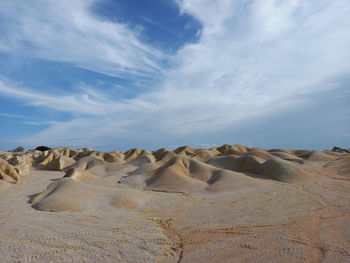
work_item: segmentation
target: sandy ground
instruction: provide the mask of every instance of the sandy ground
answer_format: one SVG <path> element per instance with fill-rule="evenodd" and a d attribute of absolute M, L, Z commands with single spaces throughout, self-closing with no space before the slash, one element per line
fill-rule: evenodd
<path fill-rule="evenodd" d="M 82 175 L 74 171 L 64 178 L 65 172 L 43 170 L 39 163 L 31 162 L 28 174 L 23 175 L 18 182 L 0 191 L 0 262 L 290 262 L 350 262 L 350 178 L 347 168 L 349 164 L 349 154 L 317 153 L 312 152 L 302 157 L 293 151 L 293 155 L 297 160 L 291 161 L 291 156 L 284 156 L 282 164 L 276 171 L 270 168 L 277 164 L 266 163 L 272 151 L 256 154 L 253 150 L 247 149 L 255 159 L 242 159 L 243 153 L 233 155 L 221 149 L 211 149 L 209 154 L 200 152 L 200 158 L 197 150 L 189 150 L 183 155 L 181 149 L 165 161 L 154 153 L 146 158 L 139 152 L 133 160 L 108 162 L 96 155 L 101 161 L 83 169 L 90 174 Z M 129 157 L 125 152 L 121 159 L 125 160 Z M 71 163 L 78 164 L 80 157 Z"/>

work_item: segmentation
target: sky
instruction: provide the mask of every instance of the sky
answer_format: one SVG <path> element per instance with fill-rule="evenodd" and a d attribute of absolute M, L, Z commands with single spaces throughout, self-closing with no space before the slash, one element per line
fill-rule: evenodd
<path fill-rule="evenodd" d="M 164 147 L 172 149 L 182 145 L 204 148 L 225 144 L 242 144 L 253 147 L 303 149 L 329 149 L 335 146 L 350 148 L 350 1 L 345 0 L 98 0 L 1 0 L 0 5 L 0 150 L 8 150 L 20 146 L 31 149 L 39 145 L 54 147 L 90 147 L 101 150 L 125 150 L 136 147 L 152 150 Z"/>

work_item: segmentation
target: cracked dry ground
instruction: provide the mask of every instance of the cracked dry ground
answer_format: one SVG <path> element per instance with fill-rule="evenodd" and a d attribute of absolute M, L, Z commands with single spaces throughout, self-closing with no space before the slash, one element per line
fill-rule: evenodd
<path fill-rule="evenodd" d="M 348 171 L 339 173 L 339 166 L 348 165 L 349 155 L 337 155 L 329 160 L 304 160 L 296 165 L 311 176 L 306 180 L 280 180 L 253 173 L 235 172 L 232 182 L 226 173 L 217 176 L 222 170 L 211 171 L 212 167 L 224 170 L 221 160 L 231 154 L 218 154 L 189 164 L 182 156 L 180 161 L 169 159 L 160 164 L 161 158 L 145 162 L 137 162 L 137 156 L 130 162 L 113 163 L 103 161 L 85 170 L 95 177 L 86 181 L 63 177 L 64 171 L 47 171 L 33 165 L 28 175 L 10 187 L 0 190 L 0 262 L 289 262 L 350 262 L 350 186 Z M 195 152 L 185 154 L 192 160 L 196 156 Z M 230 170 L 229 161 L 225 160 L 225 169 Z M 205 187 L 195 180 L 209 182 Z M 184 179 L 177 174 L 184 174 L 192 180 Z M 172 182 L 170 176 L 182 182 Z M 239 170 L 236 165 L 231 170 Z M 52 189 L 47 188 L 51 183 Z"/>

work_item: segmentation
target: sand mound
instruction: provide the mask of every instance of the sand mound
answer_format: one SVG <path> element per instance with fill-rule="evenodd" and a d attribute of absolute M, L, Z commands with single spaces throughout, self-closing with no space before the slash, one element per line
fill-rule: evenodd
<path fill-rule="evenodd" d="M 39 210 L 59 212 L 60 211 L 78 211 L 82 210 L 87 207 L 87 201 L 91 198 L 94 193 L 91 189 L 85 189 L 90 187 L 79 187 L 73 179 L 69 178 L 66 178 L 59 181 L 51 183 L 46 190 L 39 194 L 33 199 L 32 203 L 33 203 L 32 207 Z M 96 200 L 96 196 L 92 197 Z"/>
<path fill-rule="evenodd" d="M 190 166 L 189 160 L 185 157 L 174 157 L 164 165 L 152 172 L 151 173 L 149 178 L 145 181 L 146 185 L 146 189 L 154 190 L 173 191 L 184 191 L 184 192 L 197 190 L 206 187 L 206 183 L 201 180 L 191 177 L 197 177 L 200 175 L 198 173 L 192 174 L 189 166 Z M 198 172 L 199 167 L 193 168 Z"/>
<path fill-rule="evenodd" d="M 149 152 L 142 149 L 134 148 L 129 150 L 124 153 L 125 158 L 125 162 L 131 162 L 135 160 L 140 157 L 143 153 L 147 152 Z"/>
<path fill-rule="evenodd" d="M 247 176 L 241 173 L 224 170 L 218 170 L 218 171 L 214 173 L 210 180 L 208 182 L 209 185 L 205 188 L 206 191 L 216 193 L 227 191 L 238 190 L 240 190 L 260 185 L 264 183 L 260 180 Z"/>
<path fill-rule="evenodd" d="M 14 154 L 8 161 L 8 163 L 12 165 L 15 169 L 17 169 L 20 176 L 24 176 L 24 175 L 28 174 L 29 170 L 33 163 L 33 160 L 30 155 L 25 155 L 27 154 L 21 155 Z"/>
<path fill-rule="evenodd" d="M 296 150 L 294 151 L 290 151 L 295 155 L 298 157 L 305 159 L 309 157 L 309 155 L 314 151 L 308 150 Z"/>
<path fill-rule="evenodd" d="M 82 158 L 90 155 L 94 153 L 93 149 L 89 148 L 82 148 L 84 149 L 77 150 L 77 152 L 72 158 L 76 160 L 76 161 Z"/>
<path fill-rule="evenodd" d="M 247 155 L 245 156 L 240 157 L 236 159 L 235 158 L 234 166 L 233 170 L 239 172 L 250 173 L 257 174 L 261 174 L 263 171 L 261 164 L 262 163 L 264 162 L 264 159 L 254 156 Z"/>
<path fill-rule="evenodd" d="M 2 159 L 0 159 L 0 180 L 4 180 L 6 183 L 2 183 L 3 187 L 8 185 L 7 183 L 11 183 L 12 184 L 16 183 L 20 180 L 21 174 L 20 170 L 17 168 L 13 166 L 6 161 Z"/>
<path fill-rule="evenodd" d="M 260 159 L 267 160 L 274 158 L 275 158 L 275 156 L 265 151 L 261 150 L 253 150 L 243 153 L 241 153 L 240 156 L 254 156 Z"/>
<path fill-rule="evenodd" d="M 332 167 L 336 168 L 336 172 L 339 176 L 340 175 L 350 176 L 350 155 L 348 154 L 337 160 L 332 161 L 327 163 L 325 166 L 326 167 L 332 168 Z"/>
<path fill-rule="evenodd" d="M 164 164 L 160 162 L 150 165 L 142 166 L 126 177 L 122 180 L 123 184 L 140 189 L 174 192 L 186 192 L 184 193 L 207 191 L 213 192 L 224 191 L 228 189 L 236 189 L 241 186 L 242 188 L 250 186 L 256 185 L 255 179 L 245 176 L 246 175 L 225 170 L 202 162 L 186 156 L 183 153 L 173 158 Z M 245 156 L 240 159 L 238 164 L 243 165 L 244 160 L 249 160 L 257 157 Z"/>
<path fill-rule="evenodd" d="M 341 175 L 348 175 L 349 177 L 350 173 L 350 157 L 345 157 L 345 158 L 339 161 L 339 168 L 338 173 Z"/>
<path fill-rule="evenodd" d="M 102 155 L 102 159 L 107 162 L 114 163 L 123 163 L 124 161 L 123 159 L 116 155 L 112 153 L 105 153 Z"/>
<path fill-rule="evenodd" d="M 100 159 L 95 156 L 86 156 L 81 158 L 68 168 L 76 168 L 85 169 L 89 169 L 97 165 L 102 165 L 105 163 L 104 161 Z"/>
<path fill-rule="evenodd" d="M 337 159 L 337 157 L 332 155 L 325 152 L 317 151 L 313 151 L 309 156 L 307 159 L 309 161 L 323 161 L 327 162 L 328 161 L 332 161 Z"/>
<path fill-rule="evenodd" d="M 92 151 L 86 156 L 91 156 L 96 157 L 101 160 L 106 162 L 113 163 L 124 163 L 124 158 L 123 160 L 124 155 L 116 153 L 106 152 L 96 151 Z"/>
<path fill-rule="evenodd" d="M 134 160 L 131 162 L 135 165 L 142 165 L 148 163 L 153 163 L 157 160 L 156 159 L 153 154 L 147 151 L 144 152 L 140 154 L 142 155 L 140 155 Z"/>
<path fill-rule="evenodd" d="M 294 154 L 294 151 L 293 150 L 283 149 L 271 149 L 267 151 L 271 153 L 274 152 L 279 152 L 289 154 Z"/>
<path fill-rule="evenodd" d="M 35 160 L 39 167 L 42 167 L 53 161 L 54 159 L 58 157 L 56 153 L 51 151 L 43 151 L 45 152 L 41 152 L 41 153 Z"/>
<path fill-rule="evenodd" d="M 64 176 L 65 177 L 69 177 L 78 182 L 81 182 L 91 180 L 97 177 L 93 175 L 86 171 L 82 169 L 76 168 L 69 168 Z"/>
<path fill-rule="evenodd" d="M 305 160 L 301 158 L 289 153 L 283 152 L 270 152 L 274 157 L 278 157 L 285 160 L 300 163 L 302 164 L 304 161 Z"/>
<path fill-rule="evenodd" d="M 191 156 L 192 159 L 200 161 L 205 162 L 220 153 L 221 152 L 210 150 L 198 150 L 192 155 Z"/>
<path fill-rule="evenodd" d="M 154 158 L 155 156 L 156 161 L 161 161 L 166 162 L 170 160 L 172 158 L 176 156 L 176 153 L 172 151 L 170 151 L 164 148 L 158 150 L 154 152 L 153 151 Z"/>
<path fill-rule="evenodd" d="M 273 159 L 269 160 L 262 164 L 263 169 L 263 173 L 261 173 L 265 176 L 281 182 L 285 182 L 294 183 L 306 180 L 312 179 L 312 175 L 311 175 L 305 171 L 300 167 L 289 162 L 284 160 L 275 158 L 276 159 Z"/>
<path fill-rule="evenodd" d="M 70 166 L 75 160 L 76 156 L 80 153 L 78 150 L 74 150 L 69 148 L 58 148 L 56 149 L 52 149 L 42 152 L 33 151 L 32 157 L 35 162 L 34 162 L 40 170 L 41 169 L 54 170 L 58 169 L 63 165 L 64 167 L 65 163 L 71 163 Z"/>
<path fill-rule="evenodd" d="M 231 154 L 227 154 L 229 155 L 225 155 L 217 156 L 208 160 L 206 163 L 215 167 L 229 170 L 234 171 L 235 163 L 237 158 L 239 158 L 238 156 Z"/>
<path fill-rule="evenodd" d="M 192 155 L 195 151 L 196 150 L 191 147 L 187 146 L 181 146 L 174 150 L 175 153 L 179 155 Z"/>
<path fill-rule="evenodd" d="M 176 191 L 185 192 L 194 191 L 199 189 L 203 189 L 208 185 L 204 181 L 211 175 L 204 176 L 205 172 L 204 170 L 200 171 L 199 166 L 192 162 L 197 162 L 186 157 L 182 157 L 177 156 L 165 163 L 161 161 L 151 164 L 141 166 L 128 176 L 123 179 L 122 183 L 137 188 L 142 189 L 142 188 L 150 190 L 167 191 L 173 192 Z M 203 176 L 206 178 L 199 178 Z"/>
<path fill-rule="evenodd" d="M 149 190 L 167 191 L 172 192 L 189 192 L 199 190 L 204 188 L 208 185 L 206 183 L 199 180 L 195 179 L 180 172 L 174 167 L 170 167 L 155 175 L 146 181 L 146 189 Z"/>
<path fill-rule="evenodd" d="M 71 158 L 64 155 L 59 155 L 59 156 L 53 159 L 45 165 L 41 166 L 41 168 L 39 169 L 45 170 L 58 171 L 62 171 L 66 168 L 72 166 L 75 162 L 75 160 Z"/>
<path fill-rule="evenodd" d="M 249 173 L 260 174 L 262 173 L 262 169 L 261 165 L 265 160 L 261 158 L 255 156 L 249 155 L 244 155 L 240 157 L 238 157 L 234 155 L 228 155 L 224 156 L 218 156 L 209 160 L 208 163 L 209 164 L 216 167 L 242 173 Z"/>
<path fill-rule="evenodd" d="M 251 149 L 246 146 L 238 144 L 234 144 L 232 147 L 232 149 L 236 150 L 240 152 L 246 152 L 251 151 L 249 150 Z"/>
<path fill-rule="evenodd" d="M 261 176 L 270 178 L 278 181 L 285 182 L 297 182 L 302 180 L 306 180 L 312 178 L 310 174 L 309 174 L 300 167 L 288 161 L 280 159 L 275 157 L 266 161 L 262 158 L 250 155 L 244 155 L 240 157 L 237 157 L 233 155 L 227 155 L 225 156 L 218 156 L 209 160 L 208 163 L 216 167 L 242 173 L 254 174 L 260 177 Z"/>
<path fill-rule="evenodd" d="M 250 149 L 247 147 L 243 145 L 238 144 L 232 145 L 225 144 L 217 148 L 217 150 L 223 154 L 231 154 L 240 155 L 240 153 L 248 152 Z"/>
<path fill-rule="evenodd" d="M 164 155 L 168 152 L 169 152 L 169 150 L 165 148 L 160 148 L 162 149 L 159 149 L 155 151 L 154 150 L 152 154 L 154 155 L 154 156 L 156 160 L 157 161 L 161 160 Z"/>
<path fill-rule="evenodd" d="M 25 163 L 29 164 L 30 162 L 27 157 L 26 155 L 20 155 L 16 154 L 14 155 L 13 155 L 8 159 L 7 160 L 8 163 L 12 165 L 19 165 Z"/>
<path fill-rule="evenodd" d="M 55 151 L 57 155 L 63 155 L 67 157 L 74 158 L 74 156 L 75 156 L 80 152 L 77 150 L 65 147 L 63 148 L 58 148 L 53 150 Z"/>
<path fill-rule="evenodd" d="M 35 197 L 32 201 L 32 207 L 39 210 L 59 212 L 62 211 L 69 211 L 73 212 L 92 209 L 96 210 L 110 207 L 114 207 L 127 209 L 139 207 L 145 203 L 150 197 L 147 193 L 143 193 L 132 189 L 112 188 L 78 182 L 68 177 L 52 183 L 42 192 Z"/>
<path fill-rule="evenodd" d="M 182 156 L 177 156 L 172 159 L 163 166 L 159 168 L 156 172 L 157 174 L 161 174 L 169 170 L 172 170 L 182 174 L 188 176 L 198 179 L 205 182 L 206 181 L 210 179 L 213 168 L 210 166 L 204 163 L 200 162 L 196 160 L 192 160 L 191 158 Z"/>

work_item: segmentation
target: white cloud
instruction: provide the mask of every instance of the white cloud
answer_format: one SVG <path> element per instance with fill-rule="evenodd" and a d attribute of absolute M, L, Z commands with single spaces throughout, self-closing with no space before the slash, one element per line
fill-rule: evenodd
<path fill-rule="evenodd" d="M 100 144 L 113 139 L 154 139 L 180 137 L 184 134 L 209 133 L 217 132 L 233 125 L 239 125 L 242 121 L 281 111 L 291 110 L 304 102 L 300 97 L 328 89 L 337 89 L 334 80 L 340 75 L 349 75 L 350 71 L 350 15 L 350 3 L 346 0 L 326 0 L 312 1 L 288 0 L 283 1 L 271 0 L 242 1 L 224 0 L 177 0 L 181 10 L 194 16 L 202 23 L 203 29 L 198 43 L 185 45 L 171 60 L 179 67 L 164 71 L 157 63 L 163 56 L 160 52 L 141 43 L 125 25 L 98 21 L 86 10 L 91 2 L 77 1 L 66 10 L 66 1 L 49 2 L 51 6 L 59 7 L 52 19 L 50 13 L 45 15 L 46 22 L 34 19 L 34 25 L 25 26 L 14 41 L 19 41 L 34 33 L 30 43 L 34 45 L 37 55 L 47 59 L 71 61 L 80 66 L 105 73 L 121 74 L 143 72 L 162 72 L 159 86 L 130 100 L 115 101 L 101 90 L 89 89 L 82 90 L 81 94 L 71 94 L 62 96 L 43 95 L 0 81 L 0 91 L 7 95 L 23 99 L 32 105 L 72 113 L 74 120 L 57 123 L 33 137 L 21 140 L 33 144 L 54 139 L 67 143 L 69 138 L 82 138 L 81 144 Z M 54 27 L 58 25 L 68 30 L 61 35 Z M 39 27 L 41 33 L 35 33 L 34 27 Z M 36 18 L 38 11 L 31 10 Z M 204 143 L 205 139 L 197 138 Z M 69 14 L 61 14 L 64 10 Z M 65 15 L 69 18 L 61 20 Z"/>
<path fill-rule="evenodd" d="M 291 103 L 298 103 L 302 94 L 309 94 L 334 87 L 330 80 L 338 75 L 350 73 L 350 35 L 345 33 L 350 27 L 350 20 L 348 14 L 350 3 L 344 0 L 328 1 L 309 1 L 307 5 L 302 1 L 291 0 L 287 1 L 266 0 L 256 1 L 232 1 L 228 0 L 208 1 L 184 0 L 179 2 L 183 11 L 194 15 L 202 22 L 204 29 L 199 43 L 185 46 L 178 54 L 177 59 L 180 66 L 175 70 L 169 72 L 164 87 L 155 95 L 171 115 L 169 122 L 178 118 L 175 123 L 181 123 L 180 119 L 224 119 L 218 128 L 241 120 L 269 112 L 289 108 Z M 197 125 L 200 130 L 208 126 L 208 122 Z"/>
<path fill-rule="evenodd" d="M 0 113 L 0 117 L 14 118 L 25 119 L 27 118 L 21 115 L 8 113 Z"/>
<path fill-rule="evenodd" d="M 78 94 L 61 95 L 55 94 L 45 94 L 21 87 L 16 83 L 0 78 L 0 91 L 3 95 L 23 100 L 29 105 L 40 107 L 48 108 L 62 112 L 69 113 L 76 116 L 101 116 L 112 115 L 121 112 L 136 112 L 152 110 L 155 106 L 151 103 L 137 99 L 127 99 L 119 101 L 115 101 L 109 98 L 109 95 L 100 90 L 99 91 L 95 90 L 91 87 L 82 88 L 82 92 Z"/>
<path fill-rule="evenodd" d="M 68 62 L 80 67 L 112 76 L 128 77 L 139 76 L 155 77 L 163 71 L 159 63 L 166 57 L 163 53 L 141 42 L 137 36 L 137 32 L 130 30 L 126 24 L 103 21 L 92 14 L 91 8 L 98 0 L 59 0 L 34 0 L 28 1 L 12 0 L 0 2 L 0 14 L 3 25 L 0 29 L 2 36 L 0 40 L 0 52 L 5 52 L 21 56 L 35 57 L 55 61 Z"/>

